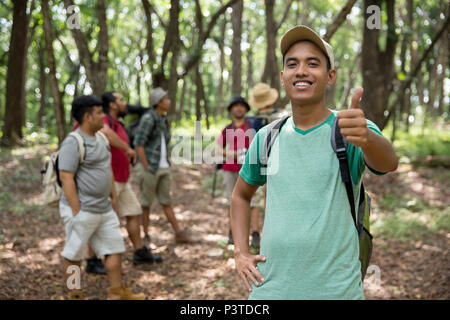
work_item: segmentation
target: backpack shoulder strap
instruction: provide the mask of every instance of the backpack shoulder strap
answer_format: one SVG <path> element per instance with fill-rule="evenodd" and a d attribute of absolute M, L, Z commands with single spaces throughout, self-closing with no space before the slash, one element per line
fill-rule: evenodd
<path fill-rule="evenodd" d="M 80 156 L 80 164 L 82 164 L 84 162 L 86 154 L 86 149 L 85 142 L 83 138 L 78 132 L 74 131 L 72 131 L 69 135 L 73 136 L 77 140 L 79 148 Z"/>
<path fill-rule="evenodd" d="M 112 118 L 110 114 L 108 113 L 106 113 L 106 117 L 107 117 L 109 122 L 109 126 L 112 130 L 116 132 L 117 130 L 117 125 L 114 123 Z"/>
<path fill-rule="evenodd" d="M 339 161 L 340 171 L 342 180 L 345 185 L 346 191 L 350 206 L 351 210 L 352 217 L 356 228 L 358 229 L 357 225 L 355 205 L 353 189 L 350 171 L 348 163 L 347 152 L 347 143 L 345 139 L 340 132 L 340 128 L 338 124 L 338 119 L 337 116 L 334 120 L 331 132 L 331 144 L 334 151 Z"/>
<path fill-rule="evenodd" d="M 266 168 L 271 151 L 272 147 L 274 144 L 280 132 L 282 127 L 286 122 L 290 116 L 286 116 L 270 123 L 267 128 L 267 130 L 265 134 L 262 153 L 260 159 L 260 160 L 262 167 Z"/>
<path fill-rule="evenodd" d="M 100 139 L 104 139 L 103 140 L 106 145 L 108 150 L 110 150 L 110 146 L 109 141 L 105 135 L 100 131 L 97 131 L 96 134 L 97 141 L 99 138 L 97 137 L 100 137 Z"/>

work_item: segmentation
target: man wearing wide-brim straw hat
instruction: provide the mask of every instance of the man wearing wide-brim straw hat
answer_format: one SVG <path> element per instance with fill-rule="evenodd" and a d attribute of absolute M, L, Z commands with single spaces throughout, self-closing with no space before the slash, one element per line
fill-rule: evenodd
<path fill-rule="evenodd" d="M 253 107 L 259 110 L 263 110 L 267 107 L 272 106 L 277 100 L 279 95 L 277 90 L 264 83 L 258 83 L 253 87 L 252 96 L 249 101 L 249 104 Z"/>
<path fill-rule="evenodd" d="M 257 131 L 264 126 L 273 121 L 287 114 L 286 112 L 280 112 L 274 105 L 277 100 L 278 100 L 279 94 L 277 90 L 264 83 L 258 83 L 253 87 L 252 91 L 252 95 L 249 101 L 249 103 L 252 107 L 257 109 L 253 123 L 253 129 Z"/>

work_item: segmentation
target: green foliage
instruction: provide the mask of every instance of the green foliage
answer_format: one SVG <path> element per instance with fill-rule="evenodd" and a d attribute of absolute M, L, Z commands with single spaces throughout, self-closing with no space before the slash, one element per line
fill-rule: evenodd
<path fill-rule="evenodd" d="M 442 156 L 450 157 L 450 132 L 447 127 L 437 126 L 430 126 L 423 129 L 416 126 L 413 126 L 408 134 L 402 131 L 398 132 L 397 138 L 394 143 L 394 147 L 399 156 L 406 157 L 413 161 L 420 157 L 425 157 L 429 155 Z"/>

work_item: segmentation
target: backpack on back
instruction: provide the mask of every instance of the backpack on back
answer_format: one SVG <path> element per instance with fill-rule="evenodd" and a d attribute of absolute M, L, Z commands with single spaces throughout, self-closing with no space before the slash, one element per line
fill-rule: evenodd
<path fill-rule="evenodd" d="M 373 245 L 372 241 L 373 237 L 370 233 L 370 197 L 365 191 L 363 183 L 361 183 L 359 203 L 356 209 L 355 205 L 352 182 L 347 157 L 347 143 L 345 139 L 340 133 L 340 129 L 338 125 L 337 118 L 335 118 L 332 129 L 332 132 L 330 141 L 333 149 L 339 161 L 341 178 L 346 188 L 347 197 L 350 203 L 351 213 L 359 238 L 359 258 L 361 265 L 361 271 L 362 279 L 364 279 L 370 260 L 372 253 Z M 286 122 L 290 116 L 286 116 L 271 123 L 270 123 L 265 134 L 262 152 L 260 156 L 261 166 L 261 174 L 267 174 L 267 165 L 271 150 L 281 130 L 281 128 Z"/>
<path fill-rule="evenodd" d="M 42 176 L 42 182 L 44 189 L 42 197 L 45 205 L 57 207 L 62 194 L 62 186 L 59 175 L 58 161 L 59 151 L 58 151 L 47 159 L 41 172 Z M 69 134 L 70 135 L 77 139 L 80 156 L 79 161 L 80 165 L 84 162 L 86 154 L 86 148 L 84 140 L 82 136 L 77 132 L 74 131 Z M 97 131 L 96 135 L 97 139 L 100 137 L 109 145 L 109 143 L 106 137 L 103 133 Z"/>
<path fill-rule="evenodd" d="M 156 123 L 157 121 L 156 115 L 154 114 L 155 110 L 149 110 L 143 113 L 139 114 L 138 115 L 135 119 L 133 119 L 129 125 L 125 130 L 128 136 L 129 140 L 129 144 L 132 149 L 136 148 L 135 147 L 134 144 L 134 140 L 136 133 L 138 127 L 142 116 L 147 113 L 150 113 L 153 119 L 154 123 L 154 125 L 148 136 L 149 138 L 153 136 L 155 134 L 157 127 Z M 167 117 L 163 117 L 167 127 L 169 127 L 169 125 Z"/>

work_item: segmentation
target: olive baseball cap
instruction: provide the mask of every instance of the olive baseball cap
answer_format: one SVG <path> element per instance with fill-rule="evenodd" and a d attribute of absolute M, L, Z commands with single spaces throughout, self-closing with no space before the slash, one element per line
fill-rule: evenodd
<path fill-rule="evenodd" d="M 323 52 L 328 58 L 330 62 L 331 69 L 334 69 L 334 57 L 333 50 L 330 44 L 324 40 L 314 31 L 308 27 L 303 25 L 297 25 L 286 32 L 281 39 L 280 44 L 280 48 L 283 58 L 286 53 L 293 44 L 299 41 L 305 40 L 310 41 L 317 45 Z"/>

